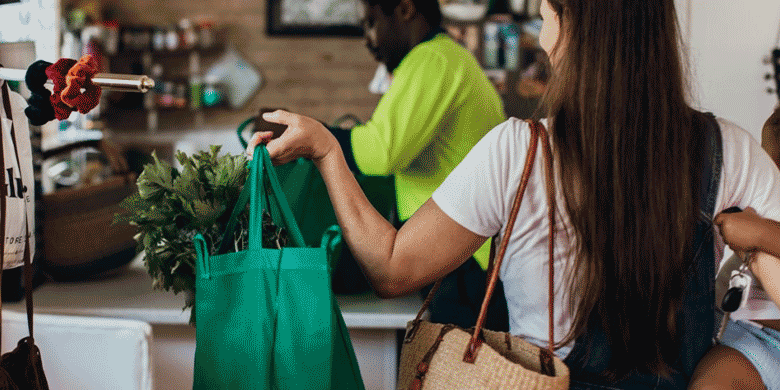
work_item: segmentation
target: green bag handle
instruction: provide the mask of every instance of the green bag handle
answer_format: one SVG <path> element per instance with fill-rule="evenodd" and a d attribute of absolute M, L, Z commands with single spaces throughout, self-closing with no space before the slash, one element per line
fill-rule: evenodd
<path fill-rule="evenodd" d="M 247 119 L 238 126 L 237 131 L 237 135 L 239 140 L 243 147 L 243 148 L 247 148 L 248 146 L 248 141 L 243 138 L 243 132 L 246 127 L 255 120 L 256 116 L 255 118 L 254 116 Z"/>
<path fill-rule="evenodd" d="M 282 217 L 288 230 L 295 247 L 306 247 L 305 242 L 299 226 L 289 205 L 284 192 L 282 190 L 274 167 L 266 147 L 263 143 L 255 148 L 255 156 L 262 154 L 262 160 L 263 170 L 268 176 L 272 191 L 271 192 L 278 205 L 282 212 Z M 251 208 L 257 202 L 253 202 L 250 206 L 250 247 L 252 246 L 252 229 L 256 229 L 261 226 L 262 208 L 252 213 Z M 267 194 L 264 190 L 264 184 L 259 166 L 261 162 L 257 161 L 257 174 L 259 178 L 252 185 L 259 185 L 259 194 Z M 256 241 L 256 249 L 262 248 L 262 241 Z M 256 224 L 252 224 L 251 220 L 253 216 L 257 218 Z M 264 198 L 260 195 L 262 207 Z M 255 232 L 257 237 L 261 237 L 259 232 Z"/>
<path fill-rule="evenodd" d="M 206 256 L 209 254 L 204 236 L 199 233 L 194 237 L 193 242 L 196 252 L 198 263 L 198 269 L 197 271 L 200 276 L 206 278 L 206 279 L 210 278 L 210 262 L 206 260 Z"/>
<path fill-rule="evenodd" d="M 287 181 L 303 181 L 308 184 L 308 178 L 310 174 L 310 171 L 307 165 L 303 163 L 303 159 L 299 158 L 296 162 L 296 164 L 289 176 L 288 175 Z M 257 118 L 256 116 L 252 116 L 241 123 L 236 130 L 237 136 L 243 148 L 248 148 L 248 141 L 243 137 L 243 133 L 247 127 L 254 122 Z M 296 198 L 287 200 L 293 205 L 297 205 L 300 200 L 300 195 L 308 191 L 304 190 L 299 192 Z M 296 215 L 296 218 L 300 219 L 303 215 Z M 300 210 L 300 207 L 295 207 L 294 210 Z M 220 248 L 227 250 L 226 246 Z M 222 250 L 218 253 L 224 253 Z"/>
<path fill-rule="evenodd" d="M 250 163 L 250 174 L 240 194 L 232 213 L 220 244 L 219 254 L 226 252 L 232 240 L 230 239 L 234 232 L 238 217 L 249 201 L 250 205 L 249 238 L 249 249 L 262 249 L 262 229 L 256 231 L 261 225 L 263 209 L 271 206 L 266 204 L 266 191 L 263 178 L 263 171 L 267 174 L 271 187 L 271 195 L 276 201 L 282 213 L 282 218 L 288 230 L 294 246 L 299 247 L 305 247 L 302 234 L 279 183 L 276 173 L 265 145 L 256 146 L 254 154 L 255 158 Z M 259 197 L 259 205 L 256 201 Z"/>
<path fill-rule="evenodd" d="M 248 141 L 243 138 L 243 133 L 247 126 L 252 123 L 256 120 L 257 116 L 252 116 L 240 124 L 237 129 L 237 136 L 244 149 L 248 147 Z M 354 124 L 354 126 L 362 125 L 362 121 L 358 117 L 353 114 L 346 114 L 334 120 L 332 127 L 338 127 L 344 122 L 351 120 Z"/>

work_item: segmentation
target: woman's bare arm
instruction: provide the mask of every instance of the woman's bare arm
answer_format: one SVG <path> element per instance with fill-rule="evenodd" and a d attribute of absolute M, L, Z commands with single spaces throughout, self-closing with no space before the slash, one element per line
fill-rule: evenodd
<path fill-rule="evenodd" d="M 313 119 L 281 111 L 263 116 L 267 120 L 289 126 L 280 138 L 272 139 L 270 133 L 257 133 L 250 142 L 248 152 L 261 142 L 268 142 L 267 149 L 275 164 L 285 163 L 299 157 L 310 158 L 318 168 L 326 185 L 338 222 L 341 227 L 346 241 L 379 296 L 390 297 L 408 294 L 444 276 L 459 266 L 488 239 L 473 233 L 450 218 L 430 199 L 408 220 L 400 230 L 396 230 L 369 202 L 347 165 L 338 143 L 329 131 Z"/>

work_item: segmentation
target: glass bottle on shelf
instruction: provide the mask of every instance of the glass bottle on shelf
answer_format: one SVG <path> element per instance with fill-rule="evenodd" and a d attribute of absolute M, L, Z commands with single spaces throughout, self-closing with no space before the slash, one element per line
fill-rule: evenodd
<path fill-rule="evenodd" d="M 484 28 L 484 66 L 491 69 L 499 67 L 499 44 L 500 40 L 499 33 L 499 28 L 498 24 L 490 22 L 492 23 L 485 23 Z"/>

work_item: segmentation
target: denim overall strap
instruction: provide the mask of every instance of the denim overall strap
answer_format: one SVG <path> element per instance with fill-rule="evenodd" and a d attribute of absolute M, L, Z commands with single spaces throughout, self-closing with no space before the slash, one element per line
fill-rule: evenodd
<path fill-rule="evenodd" d="M 716 273 L 716 266 L 714 246 L 714 231 L 712 222 L 720 178 L 723 152 L 720 130 L 714 116 L 710 113 L 705 113 L 706 142 L 707 149 L 701 184 L 700 213 L 695 232 L 694 249 L 694 258 L 686 274 L 684 290 L 681 305 L 677 314 L 677 332 L 680 342 L 680 352 L 675 362 L 670 365 L 674 371 L 668 379 L 649 373 L 635 372 L 617 382 L 609 382 L 600 375 L 609 367 L 611 352 L 599 316 L 591 314 L 587 333 L 578 337 L 572 350 L 565 360 L 570 369 L 572 381 L 570 389 L 575 390 L 650 389 L 683 389 L 687 387 L 696 365 L 713 343 L 716 330 L 714 298 L 714 280 Z"/>

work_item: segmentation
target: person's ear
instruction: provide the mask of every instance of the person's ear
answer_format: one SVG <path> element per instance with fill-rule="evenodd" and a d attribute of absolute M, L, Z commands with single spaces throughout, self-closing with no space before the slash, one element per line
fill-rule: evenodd
<path fill-rule="evenodd" d="M 408 21 L 413 19 L 417 13 L 416 6 L 412 0 L 401 0 L 396 10 L 400 19 L 404 21 Z"/>

